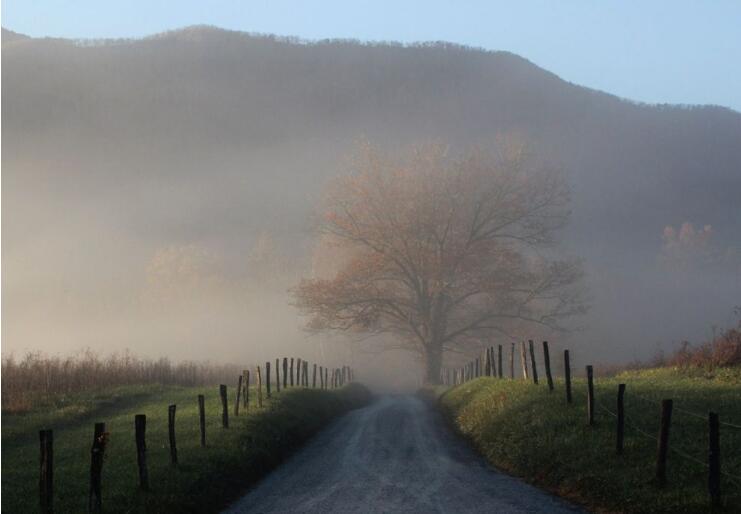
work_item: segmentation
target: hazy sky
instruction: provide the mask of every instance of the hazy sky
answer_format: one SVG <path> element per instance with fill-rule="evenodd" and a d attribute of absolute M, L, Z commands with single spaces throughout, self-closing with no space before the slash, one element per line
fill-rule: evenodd
<path fill-rule="evenodd" d="M 311 39 L 332 37 L 398 41 L 443 40 L 517 53 L 570 81 L 636 100 L 651 102 L 717 104 L 741 110 L 741 1 L 654 0 L 649 2 L 618 0 L 527 1 L 377 0 L 368 1 L 208 0 L 2 0 L 2 26 L 34 36 L 89 37 L 136 37 L 194 24 L 209 24 L 237 30 L 300 36 Z"/>

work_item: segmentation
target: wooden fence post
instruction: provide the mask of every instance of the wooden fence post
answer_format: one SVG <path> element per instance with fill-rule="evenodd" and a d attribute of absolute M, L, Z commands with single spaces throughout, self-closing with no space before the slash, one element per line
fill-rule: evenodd
<path fill-rule="evenodd" d="M 514 379 L 515 377 L 515 367 L 514 363 L 515 343 L 513 342 L 511 343 L 510 354 L 509 366 L 510 370 L 510 379 Z"/>
<path fill-rule="evenodd" d="M 102 471 L 104 460 L 104 454 L 106 441 L 105 438 L 105 423 L 95 423 L 94 430 L 93 441 L 91 447 L 90 487 L 88 502 L 88 511 L 91 512 L 102 512 Z"/>
<path fill-rule="evenodd" d="M 200 442 L 202 447 L 206 447 L 206 435 L 205 412 L 205 400 L 204 395 L 198 395 L 199 418 L 200 432 Z"/>
<path fill-rule="evenodd" d="M 266 394 L 267 398 L 271 398 L 271 390 L 270 369 L 270 363 L 269 361 L 265 363 L 265 376 Z"/>
<path fill-rule="evenodd" d="M 661 418 L 659 434 L 657 457 L 656 473 L 657 487 L 662 488 L 666 486 L 666 463 L 668 451 L 669 434 L 673 404 L 672 399 L 664 399 L 661 403 Z"/>
<path fill-rule="evenodd" d="M 593 374 L 593 365 L 587 365 L 586 368 L 588 386 L 587 397 L 588 424 L 590 426 L 594 426 L 594 397 Z"/>
<path fill-rule="evenodd" d="M 294 385 L 294 358 L 291 358 L 290 361 L 290 386 L 293 387 Z"/>
<path fill-rule="evenodd" d="M 313 364 L 312 381 L 312 388 L 316 388 L 317 368 L 317 364 Z"/>
<path fill-rule="evenodd" d="M 279 363 L 279 359 L 276 359 L 275 365 L 276 377 L 276 392 L 280 392 L 281 386 L 280 370 Z"/>
<path fill-rule="evenodd" d="M 176 405 L 174 404 L 168 406 L 168 432 L 170 449 L 171 463 L 173 465 L 177 465 L 178 463 L 176 442 L 175 431 L 175 427 Z"/>
<path fill-rule="evenodd" d="M 534 385 L 539 383 L 536 362 L 535 357 L 534 344 L 533 340 L 529 340 L 529 350 L 531 361 L 531 367 Z"/>
<path fill-rule="evenodd" d="M 283 385 L 284 389 L 286 389 L 288 385 L 288 360 L 285 356 L 283 359 Z"/>
<path fill-rule="evenodd" d="M 715 509 L 720 506 L 721 500 L 720 473 L 720 452 L 719 429 L 719 417 L 717 413 L 709 412 L 708 417 L 709 439 L 708 468 L 708 489 L 712 508 Z"/>
<path fill-rule="evenodd" d="M 258 408 L 262 408 L 262 382 L 261 369 L 259 365 L 256 368 L 256 382 L 257 390 Z"/>
<path fill-rule="evenodd" d="M 146 459 L 146 444 L 145 440 L 146 428 L 146 415 L 142 414 L 135 415 L 135 435 L 137 455 L 137 462 L 139 473 L 139 481 L 141 489 L 146 491 L 149 490 L 148 473 Z"/>
<path fill-rule="evenodd" d="M 328 389 L 329 387 L 328 374 L 328 368 L 325 367 L 324 370 L 324 383 L 325 389 Z"/>
<path fill-rule="evenodd" d="M 40 452 L 39 488 L 40 512 L 44 514 L 53 512 L 53 431 L 49 429 L 39 430 Z"/>
<path fill-rule="evenodd" d="M 503 378 L 503 349 L 501 344 L 499 344 L 498 347 L 497 368 L 497 374 L 500 379 Z"/>
<path fill-rule="evenodd" d="M 553 392 L 554 386 L 553 381 L 550 364 L 550 359 L 548 343 L 547 341 L 543 341 L 544 364 L 549 391 Z"/>
<path fill-rule="evenodd" d="M 624 423 L 625 418 L 624 409 L 624 402 L 625 384 L 618 384 L 617 407 L 617 430 L 616 451 L 618 455 L 622 455 L 624 447 Z"/>
<path fill-rule="evenodd" d="M 239 404 L 242 400 L 242 375 L 238 375 L 240 376 L 237 379 L 237 400 L 234 404 L 234 417 L 235 417 L 239 416 Z"/>
<path fill-rule="evenodd" d="M 323 366 L 319 366 L 319 371 L 320 385 L 320 389 L 324 389 L 324 371 Z"/>
<path fill-rule="evenodd" d="M 308 361 L 304 361 L 303 364 L 304 371 L 303 374 L 304 382 L 304 386 L 308 388 L 309 386 Z"/>
<path fill-rule="evenodd" d="M 244 370 L 244 377 L 243 386 L 244 384 L 243 399 L 244 403 L 243 404 L 246 410 L 249 406 L 249 392 L 250 374 L 250 370 Z"/>
<path fill-rule="evenodd" d="M 523 377 L 526 381 L 529 377 L 526 353 L 525 342 L 521 340 L 520 349 L 520 357 Z"/>
<path fill-rule="evenodd" d="M 484 375 L 488 377 L 490 377 L 492 373 L 492 367 L 491 358 L 488 346 L 484 351 Z"/>
<path fill-rule="evenodd" d="M 229 426 L 228 410 L 227 391 L 227 386 L 222 383 L 219 387 L 219 391 L 221 400 L 222 408 L 222 424 L 223 428 L 228 428 Z"/>
<path fill-rule="evenodd" d="M 564 351 L 564 374 L 565 380 L 566 398 L 567 404 L 572 404 L 572 395 L 571 376 L 570 357 L 570 353 L 568 349 Z"/>
<path fill-rule="evenodd" d="M 238 383 L 236 393 L 236 399 L 234 413 L 235 417 L 238 417 L 239 413 L 239 409 L 241 400 L 241 396 L 243 385 L 243 376 L 239 375 L 238 379 Z"/>

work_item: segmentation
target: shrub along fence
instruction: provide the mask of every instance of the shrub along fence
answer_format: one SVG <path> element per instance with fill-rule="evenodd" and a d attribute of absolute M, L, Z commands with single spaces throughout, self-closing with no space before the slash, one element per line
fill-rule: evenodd
<path fill-rule="evenodd" d="M 623 455 L 626 425 L 635 434 L 655 441 L 657 445 L 655 476 L 656 487 L 663 488 L 667 486 L 667 455 L 671 453 L 706 468 L 708 493 L 711 509 L 721 505 L 721 475 L 730 482 L 741 487 L 741 478 L 723 471 L 721 467 L 720 430 L 741 430 L 741 425 L 722 421 L 714 411 L 703 414 L 676 407 L 671 397 L 658 401 L 634 394 L 630 396 L 657 408 L 660 428 L 657 435 L 653 435 L 640 428 L 626 413 L 625 404 L 626 384 L 617 384 L 615 411 L 596 400 L 594 389 L 594 367 L 588 364 L 585 368 L 587 393 L 586 408 L 586 423 L 594 427 L 596 407 L 615 419 L 615 450 L 618 455 Z M 512 342 L 509 346 L 509 368 L 506 377 L 502 365 L 504 347 L 500 344 L 486 348 L 481 355 L 458 368 L 442 368 L 440 378 L 444 385 L 457 386 L 480 377 L 496 377 L 502 379 L 515 379 L 515 364 L 516 344 Z M 707 459 L 703 461 L 678 448 L 669 444 L 672 415 L 674 410 L 707 421 Z M 536 359 L 536 346 L 533 340 L 529 340 L 527 346 L 523 340 L 519 345 L 519 354 L 523 379 L 539 385 L 538 367 Z M 568 349 L 563 351 L 564 374 L 564 392 L 567 404 L 573 404 L 570 353 Z M 548 341 L 542 341 L 542 361 L 549 391 L 553 392 L 555 388 L 552 373 Z"/>
<path fill-rule="evenodd" d="M 318 387 L 325 390 L 339 388 L 355 380 L 355 370 L 347 365 L 335 368 L 314 364 L 310 368 L 307 360 L 283 357 L 282 362 L 282 382 L 281 384 L 280 359 L 275 359 L 274 390 L 271 386 L 271 362 L 266 362 L 263 368 L 259 364 L 251 371 L 246 369 L 238 376 L 234 409 L 234 416 L 240 416 L 240 401 L 243 412 L 251 408 L 263 408 L 263 396 L 270 399 L 273 394 L 292 387 L 317 388 L 317 372 L 319 376 Z M 90 489 L 88 505 L 88 512 L 101 512 L 103 508 L 102 495 L 102 474 L 106 445 L 109 438 L 105 423 L 99 422 L 94 424 L 90 471 Z M 53 512 L 54 484 L 53 476 L 54 460 L 53 429 L 39 430 L 40 446 L 39 489 L 40 511 L 45 514 Z M 147 492 L 151 487 L 148 476 L 146 437 L 147 417 L 143 414 L 136 414 L 134 418 L 134 434 L 136 445 L 136 456 L 140 489 Z M 179 464 L 177 453 L 175 423 L 177 405 L 168 405 L 168 429 L 171 465 L 175 466 Z M 228 429 L 229 423 L 228 388 L 223 383 L 219 387 L 221 403 L 220 415 L 223 429 Z M 200 442 L 202 447 L 206 447 L 206 416 L 204 395 L 198 395 Z M 250 385 L 256 389 L 257 405 L 251 407 L 249 403 Z M 311 368 L 311 381 L 309 374 Z"/>

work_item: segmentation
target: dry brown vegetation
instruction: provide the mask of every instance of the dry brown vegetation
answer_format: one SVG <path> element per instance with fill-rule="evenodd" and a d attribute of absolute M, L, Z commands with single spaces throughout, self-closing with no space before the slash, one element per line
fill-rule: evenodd
<path fill-rule="evenodd" d="M 65 357 L 47 355 L 40 352 L 29 353 L 17 360 L 13 355 L 2 357 L 2 412 L 17 412 L 27 410 L 35 403 L 56 395 L 74 393 L 115 386 L 150 384 L 193 386 L 231 382 L 243 369 L 237 364 L 222 364 L 186 361 L 175 363 L 168 358 L 148 359 L 135 356 L 129 352 L 117 353 L 104 357 L 88 349 L 74 355 Z"/>

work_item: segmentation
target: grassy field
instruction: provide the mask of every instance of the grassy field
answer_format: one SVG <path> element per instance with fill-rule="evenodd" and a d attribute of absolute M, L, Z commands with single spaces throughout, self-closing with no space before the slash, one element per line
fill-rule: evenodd
<path fill-rule="evenodd" d="M 2 511 L 10 513 L 38 512 L 39 428 L 54 429 L 54 506 L 56 512 L 86 512 L 89 486 L 90 453 L 94 422 L 105 421 L 110 435 L 103 468 L 103 511 L 110 512 L 217 512 L 285 458 L 313 434 L 337 416 L 370 400 L 370 393 L 361 385 L 351 384 L 341 389 L 329 391 L 294 388 L 273 396 L 263 409 L 255 409 L 256 398 L 252 397 L 249 414 L 233 417 L 233 397 L 229 397 L 230 409 L 230 429 L 221 428 L 221 410 L 218 387 L 197 388 L 150 386 L 117 388 L 94 394 L 83 394 L 57 399 L 51 404 L 40 406 L 23 415 L 2 415 Z M 134 415 L 140 413 L 147 415 L 147 454 L 151 491 L 146 493 L 139 491 L 134 432 Z M 167 423 L 167 405 L 177 404 L 176 431 L 179 465 L 173 468 L 170 463 Z M 197 394 L 206 394 L 207 448 L 200 448 L 197 400 Z"/>
<path fill-rule="evenodd" d="M 530 482 L 575 500 L 598 512 L 659 513 L 686 513 L 709 512 L 706 468 L 703 463 L 707 461 L 707 410 L 719 412 L 721 421 L 741 426 L 741 368 L 720 370 L 710 376 L 702 373 L 691 375 L 672 369 L 659 369 L 625 373 L 609 379 L 595 378 L 597 406 L 595 428 L 588 427 L 586 413 L 586 384 L 582 379 L 574 382 L 574 404 L 569 406 L 565 402 L 564 384 L 557 380 L 554 393 L 549 393 L 543 379 L 539 387 L 521 380 L 477 379 L 444 392 L 438 391 L 440 405 L 455 427 L 495 466 Z M 673 398 L 674 408 L 670 437 L 671 451 L 668 458 L 668 487 L 659 491 L 654 482 L 656 451 L 660 407 L 655 403 L 663 398 Z M 741 478 L 741 429 L 721 425 L 721 471 Z M 616 410 L 617 383 L 625 383 L 626 433 L 624 456 L 617 456 L 615 449 L 615 418 L 604 409 Z M 722 484 L 724 499 L 723 512 L 741 512 L 741 480 L 724 476 Z M 700 419 L 678 409 L 699 413 Z"/>

